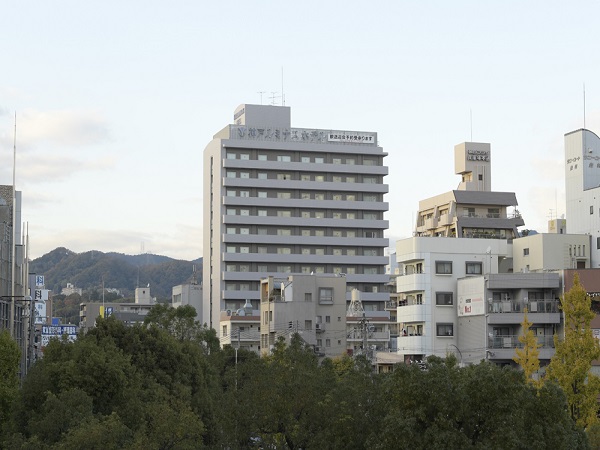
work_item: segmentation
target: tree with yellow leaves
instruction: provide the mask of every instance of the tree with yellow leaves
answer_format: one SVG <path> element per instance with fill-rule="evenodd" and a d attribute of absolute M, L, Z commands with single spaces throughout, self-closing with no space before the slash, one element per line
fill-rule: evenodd
<path fill-rule="evenodd" d="M 540 388 L 541 384 L 539 379 L 534 378 L 534 375 L 538 373 L 540 367 L 539 354 L 539 345 L 536 336 L 531 328 L 532 324 L 528 319 L 527 312 L 527 308 L 524 309 L 524 318 L 521 324 L 523 333 L 518 338 L 520 343 L 523 344 L 523 348 L 516 348 L 516 356 L 512 359 L 522 367 L 527 382 L 536 387 Z"/>
<path fill-rule="evenodd" d="M 600 392 L 600 378 L 590 372 L 592 361 L 600 358 L 600 345 L 598 341 L 593 335 L 591 327 L 591 321 L 595 316 L 591 308 L 591 299 L 575 274 L 573 287 L 561 297 L 561 308 L 564 314 L 564 322 L 565 334 L 562 340 L 555 334 L 554 339 L 556 351 L 548 368 L 548 378 L 557 382 L 562 388 L 566 396 L 571 418 L 580 426 L 586 429 L 598 423 L 597 413 L 598 409 L 598 403 L 597 399 Z"/>

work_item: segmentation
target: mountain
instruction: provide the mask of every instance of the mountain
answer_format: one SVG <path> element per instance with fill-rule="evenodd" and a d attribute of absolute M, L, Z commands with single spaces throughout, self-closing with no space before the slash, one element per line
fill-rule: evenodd
<path fill-rule="evenodd" d="M 69 283 L 85 290 L 101 289 L 103 278 L 105 288 L 117 288 L 127 297 L 132 297 L 136 287 L 150 285 L 150 291 L 152 296 L 162 299 L 171 298 L 172 287 L 181 284 L 191 282 L 193 275 L 193 267 L 196 266 L 196 277 L 200 284 L 202 275 L 202 258 L 192 261 L 176 260 L 165 256 L 149 254 L 135 255 L 127 255 L 113 252 L 105 253 L 95 250 L 82 253 L 76 253 L 63 247 L 60 247 L 30 262 L 29 272 L 45 276 L 45 287 L 57 294 Z"/>

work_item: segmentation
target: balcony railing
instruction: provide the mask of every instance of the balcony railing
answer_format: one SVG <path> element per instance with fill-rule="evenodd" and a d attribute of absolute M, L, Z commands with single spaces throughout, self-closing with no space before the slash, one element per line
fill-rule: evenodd
<path fill-rule="evenodd" d="M 496 300 L 491 301 L 493 302 L 488 302 L 488 313 L 523 313 L 526 307 L 528 312 L 533 314 L 538 313 L 559 313 L 559 301 L 555 299 L 547 299 L 545 300 Z"/>
<path fill-rule="evenodd" d="M 396 300 L 385 301 L 385 310 L 394 309 L 398 307 L 399 306 L 399 302 L 400 301 Z"/>
<path fill-rule="evenodd" d="M 505 336 L 495 336 L 488 339 L 488 348 L 492 349 L 513 348 L 523 348 L 524 344 L 519 341 L 519 335 L 509 335 Z M 554 348 L 554 336 L 544 335 L 542 336 L 536 336 L 538 345 L 541 348 Z"/>

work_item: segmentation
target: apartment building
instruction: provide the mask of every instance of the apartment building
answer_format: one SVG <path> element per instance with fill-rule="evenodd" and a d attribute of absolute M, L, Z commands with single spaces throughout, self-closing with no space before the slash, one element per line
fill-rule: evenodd
<path fill-rule="evenodd" d="M 539 358 L 541 366 L 547 365 L 554 354 L 554 335 L 559 333 L 561 325 L 560 299 L 561 291 L 561 280 L 558 272 L 540 272 L 536 273 L 510 273 L 461 278 L 457 282 L 458 324 L 458 338 L 455 349 L 463 362 L 467 364 L 488 360 L 503 365 L 514 365 L 515 349 L 523 346 L 518 339 L 524 332 L 522 325 L 526 311 L 539 347 Z"/>
<path fill-rule="evenodd" d="M 591 241 L 590 245 L 591 268 L 600 268 L 600 138 L 590 130 L 581 129 L 565 134 L 564 140 L 565 144 L 565 182 L 566 212 L 569 233 L 578 234 L 589 234 Z"/>
<path fill-rule="evenodd" d="M 454 146 L 454 172 L 461 177 L 458 189 L 420 201 L 414 237 L 398 241 L 396 245 L 396 256 L 399 266 L 398 274 L 392 282 L 396 287 L 397 294 L 393 299 L 397 304 L 390 303 L 390 307 L 397 306 L 396 318 L 398 325 L 397 352 L 407 362 L 420 360 L 429 355 L 443 356 L 458 349 L 458 323 L 457 282 L 460 278 L 512 272 L 512 241 L 518 234 L 517 227 L 525 224 L 518 210 L 515 194 L 510 192 L 495 192 L 491 190 L 491 167 L 492 157 L 490 144 L 467 142 Z"/>
<path fill-rule="evenodd" d="M 385 152 L 378 146 L 376 133 L 370 132 L 291 127 L 291 108 L 283 106 L 241 105 L 234 112 L 233 123 L 218 132 L 204 150 L 203 289 L 203 320 L 218 330 L 222 311 L 239 309 L 248 299 L 258 310 L 260 299 L 260 279 L 269 275 L 281 278 L 294 274 L 345 274 L 348 289 L 360 289 L 366 310 L 383 310 L 389 295 L 384 287 L 389 278 L 385 273 L 387 240 L 383 235 L 389 224 L 383 217 L 389 206 L 383 199 L 389 188 L 383 181 L 389 170 L 384 164 Z M 351 300 L 349 290 L 345 300 Z"/>
<path fill-rule="evenodd" d="M 319 356 L 336 357 L 346 352 L 347 343 L 346 312 L 346 277 L 337 275 L 292 275 L 282 279 L 277 279 L 271 276 L 261 280 L 260 293 L 260 318 L 261 354 L 268 354 L 280 336 L 289 341 L 292 334 L 298 333 L 305 343 L 313 347 Z"/>
<path fill-rule="evenodd" d="M 491 144 L 466 142 L 455 146 L 455 173 L 462 177 L 457 189 L 420 201 L 415 232 L 415 236 L 429 236 L 467 238 L 512 239 L 518 236 L 517 227 L 525 224 L 517 208 L 517 202 L 515 194 L 511 192 L 491 192 Z"/>

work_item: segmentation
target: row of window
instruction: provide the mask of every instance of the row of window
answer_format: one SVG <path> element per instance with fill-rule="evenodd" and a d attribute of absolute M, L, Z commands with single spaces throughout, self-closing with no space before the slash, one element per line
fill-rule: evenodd
<path fill-rule="evenodd" d="M 258 227 L 254 228 L 246 227 L 234 227 L 228 226 L 226 229 L 226 234 L 233 235 L 239 234 L 242 235 L 268 235 L 291 236 L 303 236 L 307 237 L 311 236 L 320 237 L 343 237 L 354 238 L 358 236 L 368 238 L 377 238 L 382 237 L 382 231 L 360 230 L 358 232 L 355 230 L 331 230 L 331 232 L 321 228 L 309 229 L 301 229 L 299 233 L 296 229 L 286 228 L 278 228 Z"/>
<path fill-rule="evenodd" d="M 379 201 L 380 196 L 377 194 L 373 194 L 363 193 L 362 196 L 360 194 L 348 193 L 349 194 L 339 193 L 307 192 L 302 192 L 298 195 L 289 191 L 272 191 L 262 190 L 252 191 L 244 189 L 226 189 L 226 197 L 233 197 L 248 198 L 252 197 L 259 198 L 299 199 L 306 200 L 317 200 L 350 201 L 355 202 L 359 197 L 359 201 L 371 202 L 375 201 Z"/>
<path fill-rule="evenodd" d="M 296 175 L 290 172 L 279 172 L 275 173 L 263 172 L 252 173 L 248 171 L 230 170 L 226 170 L 226 178 L 235 178 L 246 179 L 255 178 L 261 180 L 275 179 L 278 180 L 296 180 L 309 182 L 325 182 L 375 184 L 381 183 L 381 178 L 377 176 L 367 175 L 344 175 L 346 176 L 320 173 L 303 173 Z"/>
<path fill-rule="evenodd" d="M 450 337 L 454 336 L 453 328 L 454 328 L 453 323 L 436 323 L 436 337 Z M 415 326 L 409 326 L 408 329 L 404 329 L 401 333 L 405 336 L 409 335 L 412 336 L 416 335 L 420 337 L 423 333 L 423 329 L 422 325 L 417 325 Z"/>
<path fill-rule="evenodd" d="M 251 253 L 264 254 L 283 254 L 287 255 L 296 254 L 326 256 L 324 255 L 343 256 L 379 256 L 381 249 L 371 248 L 359 248 L 358 251 L 355 249 L 345 249 L 339 248 L 327 249 L 324 247 L 302 247 L 299 249 L 295 247 L 281 246 L 273 246 L 271 247 L 260 245 L 253 247 L 246 245 L 226 245 L 226 253 L 236 253 L 247 254 Z"/>
<path fill-rule="evenodd" d="M 229 282 L 225 283 L 225 291 L 258 291 L 260 282 L 248 281 L 242 281 L 240 282 Z M 376 293 L 383 292 L 381 285 L 365 283 L 352 284 L 348 283 L 346 287 L 346 292 L 353 292 L 351 291 L 356 288 L 363 292 Z M 307 272 L 303 266 L 302 274 L 318 273 L 326 273 L 323 271 L 318 272 L 314 269 L 325 269 L 319 265 L 316 267 L 309 267 Z M 372 310 L 377 311 L 378 309 L 377 304 L 368 304 L 362 306 L 367 310 Z M 292 269 L 288 266 L 275 266 L 267 273 L 271 273 L 280 268 Z M 243 306 L 235 304 L 227 307 L 226 309 L 237 309 Z M 286 271 L 282 271 L 282 273 L 292 273 L 291 269 Z M 343 273 L 350 273 L 348 272 L 340 272 Z"/>
<path fill-rule="evenodd" d="M 374 212 L 356 212 L 337 211 L 315 210 L 303 210 L 298 213 L 294 210 L 286 209 L 270 209 L 272 210 L 262 209 L 236 208 L 226 208 L 226 215 L 233 216 L 240 215 L 238 216 L 274 217 L 279 217 L 286 218 L 293 217 L 326 219 L 324 218 L 354 220 L 379 220 L 382 213 Z"/>
<path fill-rule="evenodd" d="M 361 162 L 360 158 L 352 157 L 328 156 L 329 157 L 310 155 L 312 156 L 301 156 L 285 154 L 265 153 L 258 153 L 255 159 L 259 161 L 297 162 L 306 163 L 325 164 L 323 163 L 352 165 L 361 164 L 367 166 L 373 166 L 377 165 L 377 159 L 375 158 L 363 157 Z M 226 158 L 230 160 L 250 160 L 252 156 L 248 153 L 238 152 L 230 152 L 232 151 L 226 153 Z"/>
<path fill-rule="evenodd" d="M 436 261 L 435 266 L 436 274 L 444 274 L 444 275 L 453 273 L 453 263 L 450 261 Z M 482 262 L 465 262 L 465 273 L 469 275 L 481 275 L 483 269 Z"/>

